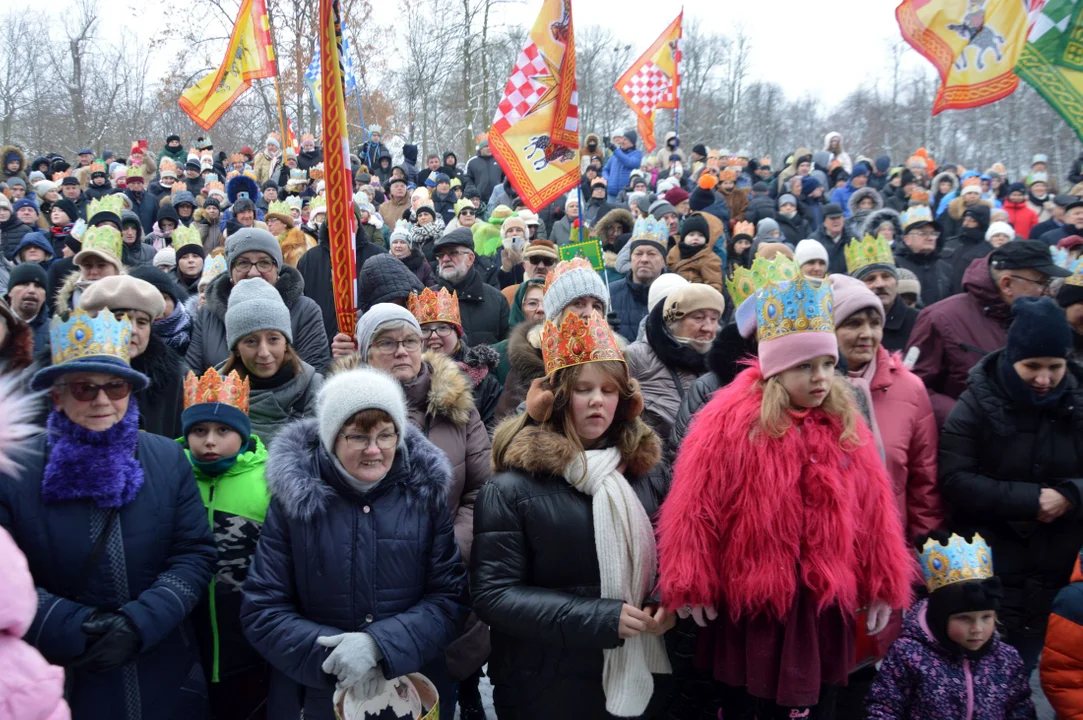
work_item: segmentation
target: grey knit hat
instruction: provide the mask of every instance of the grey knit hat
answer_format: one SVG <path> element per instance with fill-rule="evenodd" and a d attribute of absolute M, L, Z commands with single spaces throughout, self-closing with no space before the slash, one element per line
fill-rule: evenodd
<path fill-rule="evenodd" d="M 377 333 L 380 326 L 392 321 L 404 321 L 415 328 L 420 338 L 422 334 L 419 323 L 413 314 L 401 306 L 391 303 L 378 303 L 369 308 L 358 321 L 356 328 L 356 336 L 358 343 L 358 348 L 361 358 L 367 361 L 369 345 Z"/>
<path fill-rule="evenodd" d="M 353 415 L 364 410 L 377 409 L 386 412 L 391 418 L 399 437 L 399 446 L 403 446 L 406 430 L 406 402 L 401 386 L 393 377 L 386 373 L 373 369 L 364 367 L 337 373 L 328 378 L 324 384 L 318 397 L 317 411 L 319 436 L 324 447 L 333 457 L 336 437 L 344 425 Z"/>
<path fill-rule="evenodd" d="M 552 272 L 556 277 L 543 296 L 543 303 L 546 319 L 559 322 L 564 309 L 577 298 L 588 296 L 601 299 L 608 313 L 610 302 L 609 293 L 605 284 L 597 272 L 588 267 L 579 267 L 564 271 L 571 261 L 561 261 Z"/>
<path fill-rule="evenodd" d="M 225 324 L 228 346 L 232 351 L 243 337 L 251 333 L 262 330 L 276 330 L 282 333 L 292 346 L 293 339 L 290 313 L 277 289 L 261 278 L 250 278 L 242 280 L 235 285 L 230 293 L 225 319 Z"/>
<path fill-rule="evenodd" d="M 265 253 L 273 259 L 279 268 L 283 263 L 283 256 L 278 240 L 268 231 L 258 228 L 244 228 L 230 235 L 225 244 L 227 265 L 231 268 L 238 257 L 247 251 L 256 251 Z"/>

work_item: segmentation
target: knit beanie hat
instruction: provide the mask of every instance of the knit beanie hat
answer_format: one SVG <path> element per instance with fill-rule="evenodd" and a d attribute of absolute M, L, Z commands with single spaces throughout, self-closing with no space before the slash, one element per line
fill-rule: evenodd
<path fill-rule="evenodd" d="M 246 252 L 253 251 L 262 252 L 270 256 L 275 262 L 276 266 L 280 268 L 283 263 L 283 256 L 279 242 L 269 231 L 254 227 L 252 228 L 244 228 L 234 233 L 230 234 L 225 244 L 227 265 L 231 268 L 238 257 Z"/>
<path fill-rule="evenodd" d="M 686 191 L 679 187 L 674 187 L 664 193 L 664 200 L 675 207 L 684 201 L 690 199 L 690 194 Z"/>
<path fill-rule="evenodd" d="M 171 276 L 152 265 L 144 265 L 129 269 L 128 274 L 153 285 L 161 294 L 170 296 L 176 304 L 182 303 L 188 298 L 188 294 Z"/>
<path fill-rule="evenodd" d="M 171 269 L 176 267 L 176 255 L 175 250 L 171 247 L 167 247 L 157 252 L 153 258 L 152 263 L 155 267 L 159 267 L 163 265 L 167 266 Z"/>
<path fill-rule="evenodd" d="M 516 216 L 511 216 L 504 220 L 500 227 L 500 235 L 502 239 L 506 239 L 509 228 L 518 228 L 522 231 L 524 239 L 530 235 L 529 234 L 525 221 L 520 217 Z"/>
<path fill-rule="evenodd" d="M 601 300 L 605 306 L 605 312 L 608 313 L 610 302 L 610 296 L 605 284 L 597 272 L 588 266 L 569 268 L 571 261 L 562 261 L 552 271 L 553 279 L 543 297 L 543 303 L 546 319 L 555 322 L 559 322 L 566 307 L 579 297 L 589 296 Z"/>
<path fill-rule="evenodd" d="M 826 249 L 823 244 L 814 239 L 806 239 L 799 241 L 794 251 L 794 260 L 799 268 L 810 261 L 818 259 L 823 261 L 827 265 L 829 261 Z"/>
<path fill-rule="evenodd" d="M 1009 329 L 1004 351 L 1006 358 L 1011 364 L 1025 359 L 1044 357 L 1067 358 L 1073 344 L 1072 333 L 1064 312 L 1050 297 L 1020 297 L 1012 305 L 1013 321 Z"/>
<path fill-rule="evenodd" d="M 713 190 L 718 181 L 716 177 L 708 172 L 703 172 L 698 181 L 697 186 L 689 196 L 689 206 L 691 211 L 701 211 L 713 204 L 716 200 Z"/>
<path fill-rule="evenodd" d="M 978 203 L 966 209 L 963 214 L 963 217 L 971 217 L 977 222 L 980 228 L 984 231 L 988 229 L 990 223 L 991 213 L 989 206 L 983 203 Z"/>
<path fill-rule="evenodd" d="M 359 285 L 358 308 L 361 312 L 367 314 L 374 305 L 398 301 L 405 302 L 411 293 L 420 293 L 424 287 L 417 275 L 397 258 L 388 253 L 379 253 L 366 260 L 359 272 Z"/>
<path fill-rule="evenodd" d="M 358 345 L 358 351 L 363 361 L 367 361 L 369 346 L 382 325 L 395 321 L 403 321 L 415 328 L 419 337 L 422 335 L 421 327 L 414 315 L 404 307 L 390 303 L 380 303 L 372 306 L 358 320 L 356 328 L 356 337 Z"/>
<path fill-rule="evenodd" d="M 248 415 L 238 408 L 221 402 L 204 402 L 191 405 L 182 411 L 181 419 L 182 423 L 182 437 L 186 438 L 195 426 L 204 422 L 216 422 L 231 428 L 241 435 L 242 441 L 240 455 L 247 451 L 252 432 L 251 421 Z"/>
<path fill-rule="evenodd" d="M 648 313 L 652 311 L 656 305 L 667 297 L 672 292 L 677 289 L 689 284 L 689 281 L 677 273 L 664 273 L 651 283 L 648 292 L 648 299 L 647 303 Z"/>
<path fill-rule="evenodd" d="M 73 223 L 79 219 L 79 214 L 76 205 L 70 200 L 66 198 L 61 198 L 52 204 L 54 208 L 58 208 L 65 212 L 69 219 L 69 221 Z"/>
<path fill-rule="evenodd" d="M 323 448 L 333 456 L 336 437 L 349 419 L 359 412 L 372 409 L 381 410 L 389 415 L 399 437 L 399 447 L 403 447 L 407 426 L 406 400 L 400 384 L 389 374 L 366 367 L 362 367 L 334 374 L 326 380 L 319 394 L 317 404 L 318 431 Z"/>
<path fill-rule="evenodd" d="M 873 309 L 877 311 L 883 324 L 886 320 L 882 301 L 861 281 L 848 275 L 838 273 L 828 276 L 832 286 L 833 302 L 833 315 L 836 328 L 857 312 L 866 309 Z"/>
<path fill-rule="evenodd" d="M 680 227 L 680 239 L 682 243 L 686 237 L 691 231 L 699 232 L 706 239 L 710 239 L 709 227 L 706 218 L 701 214 L 692 214 L 685 218 Z"/>
<path fill-rule="evenodd" d="M 763 218 L 758 221 L 756 228 L 756 239 L 767 237 L 769 237 L 768 233 L 775 233 L 776 238 L 781 232 L 778 223 L 772 218 Z"/>
<path fill-rule="evenodd" d="M 985 240 L 991 240 L 992 237 L 998 234 L 1006 235 L 1010 240 L 1014 239 L 1016 235 L 1014 228 L 1009 223 L 1002 221 L 998 221 L 990 224 L 985 236 Z"/>
<path fill-rule="evenodd" d="M 276 288 L 261 278 L 248 278 L 242 280 L 235 285 L 230 293 L 225 318 L 225 325 L 228 346 L 232 352 L 240 340 L 248 334 L 262 330 L 277 330 L 284 335 L 288 343 L 293 344 L 293 337 L 290 313 Z"/>
<path fill-rule="evenodd" d="M 921 287 L 920 282 L 915 273 L 905 268 L 897 267 L 898 279 L 898 284 L 897 289 L 899 294 L 913 294 L 920 297 L 921 291 Z"/>
<path fill-rule="evenodd" d="M 44 289 L 48 289 L 48 282 L 47 275 L 43 267 L 38 262 L 24 262 L 14 267 L 10 272 L 8 280 L 8 288 L 9 290 L 20 285 L 27 284 L 32 282 L 37 284 Z"/>

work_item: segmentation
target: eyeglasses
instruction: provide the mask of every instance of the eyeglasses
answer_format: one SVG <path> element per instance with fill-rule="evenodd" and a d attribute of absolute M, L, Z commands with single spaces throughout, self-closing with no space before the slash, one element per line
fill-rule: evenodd
<path fill-rule="evenodd" d="M 81 381 L 57 384 L 57 387 L 66 387 L 73 398 L 80 402 L 90 402 L 96 399 L 100 392 L 104 391 L 108 399 L 116 401 L 124 398 L 130 395 L 132 387 L 130 382 L 123 380 L 115 380 L 104 384 L 98 384 Z"/>
<path fill-rule="evenodd" d="M 532 264 L 545 267 L 551 267 L 555 265 L 557 261 L 548 257 L 542 256 L 540 257 L 533 257 L 527 258 Z"/>
<path fill-rule="evenodd" d="M 267 273 L 275 269 L 276 265 L 271 259 L 262 259 L 254 263 L 247 259 L 242 258 L 233 263 L 233 269 L 245 273 L 249 272 L 254 265 L 259 273 Z"/>
<path fill-rule="evenodd" d="M 421 346 L 421 339 L 414 337 L 403 340 L 383 339 L 371 344 L 371 348 L 382 354 L 389 355 L 395 353 L 400 345 L 408 352 L 415 352 L 419 350 Z"/>
<path fill-rule="evenodd" d="M 1037 280 L 1013 274 L 1009 274 L 1010 277 L 1016 280 L 1033 284 L 1048 290 L 1053 282 L 1053 278 L 1049 277 L 1042 280 Z"/>
<path fill-rule="evenodd" d="M 454 256 L 471 254 L 469 250 L 457 250 L 455 251 L 438 251 L 434 252 L 434 256 L 437 261 L 447 258 L 453 258 Z"/>
<path fill-rule="evenodd" d="M 937 239 L 941 236 L 939 232 L 931 231 L 912 231 L 910 235 L 918 237 L 925 239 Z"/>
<path fill-rule="evenodd" d="M 435 335 L 441 338 L 446 338 L 450 336 L 455 329 L 450 325 L 441 323 L 431 323 L 422 328 L 422 332 L 424 336 L 430 336 Z"/>
<path fill-rule="evenodd" d="M 398 437 L 397 433 L 392 432 L 390 433 L 382 433 L 374 439 L 366 435 L 352 435 L 340 434 L 345 440 L 347 445 L 351 450 L 360 451 L 364 451 L 369 449 L 373 443 L 381 450 L 389 450 L 395 448 L 398 441 Z"/>
<path fill-rule="evenodd" d="M 531 299 L 524 302 L 523 306 L 525 310 L 533 311 L 538 309 L 543 304 L 541 300 Z"/>

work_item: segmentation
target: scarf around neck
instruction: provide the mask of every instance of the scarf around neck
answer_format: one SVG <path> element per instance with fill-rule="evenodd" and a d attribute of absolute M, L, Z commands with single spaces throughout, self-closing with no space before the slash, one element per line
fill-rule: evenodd
<path fill-rule="evenodd" d="M 654 586 L 657 554 L 653 527 L 643 506 L 620 470 L 622 459 L 618 448 L 612 447 L 601 450 L 589 450 L 575 457 L 564 469 L 564 477 L 572 488 L 592 498 L 592 514 L 600 574 L 601 598 L 617 599 L 640 608 Z M 645 712 L 654 690 L 652 674 L 668 674 L 672 672 L 663 640 L 660 636 L 643 633 L 625 641 L 620 647 L 603 650 L 604 663 L 602 680 L 607 712 L 620 717 L 638 717 Z"/>
<path fill-rule="evenodd" d="M 128 411 L 122 420 L 105 431 L 98 432 L 86 429 L 67 418 L 62 412 L 53 408 L 48 419 L 49 446 L 42 484 L 42 499 L 46 504 L 75 499 L 91 499 L 99 508 L 120 508 L 134 499 L 144 482 L 143 468 L 136 456 L 138 437 L 139 411 L 134 397 L 130 397 Z"/>
<path fill-rule="evenodd" d="M 190 339 L 191 318 L 182 302 L 175 302 L 174 311 L 170 316 L 159 320 L 154 323 L 153 328 L 166 343 L 179 353 L 186 349 Z"/>
<path fill-rule="evenodd" d="M 871 360 L 861 371 L 850 371 L 847 376 L 851 385 L 864 396 L 869 412 L 869 425 L 874 437 L 881 459 L 886 462 L 885 445 L 877 421 L 871 390 L 871 383 L 877 371 L 878 364 L 876 354 Z"/>

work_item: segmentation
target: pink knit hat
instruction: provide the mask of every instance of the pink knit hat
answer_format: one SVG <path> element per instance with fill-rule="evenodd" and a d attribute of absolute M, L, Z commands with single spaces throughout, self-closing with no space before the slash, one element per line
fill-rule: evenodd
<path fill-rule="evenodd" d="M 767 341 L 758 343 L 758 353 L 761 372 L 764 378 L 772 377 L 819 356 L 828 355 L 838 360 L 838 345 L 834 333 L 817 331 L 805 331 L 786 335 Z"/>
<path fill-rule="evenodd" d="M 866 308 L 873 308 L 879 312 L 883 324 L 886 320 L 883 304 L 876 294 L 871 291 L 863 282 L 848 275 L 840 274 L 833 274 L 828 277 L 832 287 L 835 325 L 839 325 L 855 313 Z"/>

